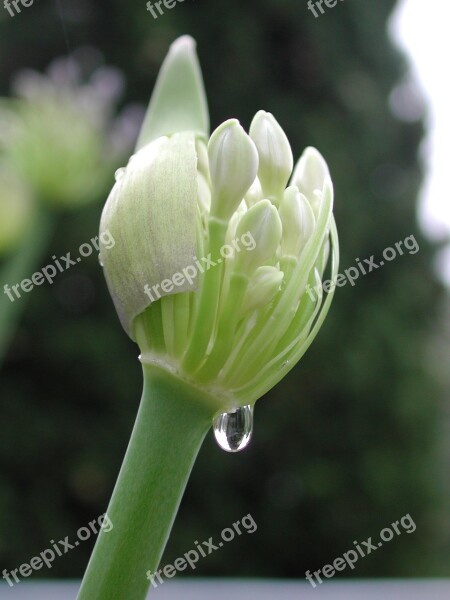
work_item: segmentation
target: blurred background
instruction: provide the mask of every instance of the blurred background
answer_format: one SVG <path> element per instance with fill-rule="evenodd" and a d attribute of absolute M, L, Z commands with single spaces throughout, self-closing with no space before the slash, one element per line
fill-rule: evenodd
<path fill-rule="evenodd" d="M 78 248 L 96 235 L 102 206 L 113 183 L 115 169 L 126 163 L 161 63 L 171 42 L 184 32 L 196 37 L 209 102 L 212 128 L 234 116 L 247 128 L 257 109 L 272 111 L 285 130 L 297 158 L 307 144 L 318 147 L 327 159 L 335 183 L 337 223 L 341 242 L 341 271 L 355 264 L 414 234 L 421 251 L 402 256 L 337 291 L 331 311 L 315 343 L 292 373 L 256 405 L 254 438 L 248 449 L 233 456 L 220 451 L 210 433 L 200 453 L 162 563 L 169 562 L 250 512 L 259 528 L 252 536 L 243 536 L 198 563 L 195 575 L 303 578 L 305 571 L 319 568 L 409 512 L 418 529 L 397 537 L 344 576 L 371 577 L 450 576 L 450 456 L 449 299 L 440 274 L 448 232 L 444 222 L 434 228 L 418 219 L 420 191 L 429 165 L 430 147 L 423 143 L 433 106 L 403 49 L 394 43 L 395 32 L 405 48 L 409 32 L 391 20 L 398 4 L 393 0 L 345 0 L 316 18 L 303 0 L 259 0 L 216 2 L 185 0 L 155 19 L 142 0 L 130 4 L 116 0 L 37 0 L 17 14 L 0 5 L 0 286 L 12 286 L 70 251 L 76 257 Z M 142 380 L 136 347 L 121 329 L 94 252 L 76 265 L 13 302 L 0 293 L 0 568 L 13 569 L 48 547 L 50 539 L 64 539 L 105 511 L 128 441 L 140 397 Z M 94 540 L 88 540 L 52 566 L 51 577 L 82 577 Z M 450 198 L 434 188 L 434 223 Z M 429 18 L 446 23 L 444 16 L 421 5 Z M 420 27 L 410 39 L 423 42 Z M 407 0 L 401 4 L 405 11 L 417 1 Z M 48 577 L 50 573 L 38 570 L 32 577 Z"/>

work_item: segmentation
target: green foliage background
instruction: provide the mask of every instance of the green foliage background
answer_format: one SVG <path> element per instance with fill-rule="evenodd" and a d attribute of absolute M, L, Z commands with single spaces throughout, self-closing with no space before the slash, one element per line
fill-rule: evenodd
<path fill-rule="evenodd" d="M 214 127 L 228 117 L 238 117 L 246 128 L 257 109 L 272 111 L 286 131 L 297 157 L 306 145 L 316 145 L 328 160 L 335 184 L 337 225 L 341 236 L 342 270 L 373 254 L 379 259 L 384 248 L 414 233 L 421 251 L 403 256 L 338 291 L 329 316 L 316 342 L 293 372 L 256 406 L 254 439 L 248 450 L 235 456 L 222 453 L 209 435 L 196 465 L 163 561 L 170 561 L 250 512 L 259 526 L 256 534 L 242 536 L 199 563 L 195 575 L 303 577 L 306 569 L 316 569 L 353 547 L 353 540 L 365 540 L 409 512 L 418 527 L 413 534 L 402 534 L 345 576 L 449 576 L 450 524 L 441 439 L 444 392 L 427 368 L 426 352 L 443 292 L 430 266 L 436 250 L 422 235 L 416 221 L 416 198 L 422 175 L 416 158 L 424 124 L 399 122 L 391 114 L 387 97 L 406 71 L 406 63 L 388 40 L 386 24 L 395 4 L 394 0 L 345 0 L 316 20 L 301 0 L 258 0 L 218 2 L 184 0 L 155 21 L 141 0 L 131 3 L 115 0 L 38 0 L 13 19 L 0 7 L 0 92 L 6 96 L 12 76 L 22 66 L 41 70 L 56 56 L 86 44 L 101 49 L 107 63 L 121 68 L 127 79 L 126 101 L 147 102 L 162 58 L 175 37 L 188 32 L 197 39 Z M 136 346 L 127 339 L 115 314 L 95 255 L 58 278 L 52 286 L 42 286 L 29 295 L 27 309 L 0 375 L 0 568 L 15 568 L 50 545 L 48 541 L 76 535 L 76 530 L 105 511 L 127 444 L 140 396 L 141 377 Z M 43 266 L 51 261 L 51 255 L 65 255 L 96 234 L 103 198 L 95 205 L 60 218 Z M 38 572 L 35 576 L 81 576 L 92 546 L 90 540 L 55 563 L 51 572 Z"/>

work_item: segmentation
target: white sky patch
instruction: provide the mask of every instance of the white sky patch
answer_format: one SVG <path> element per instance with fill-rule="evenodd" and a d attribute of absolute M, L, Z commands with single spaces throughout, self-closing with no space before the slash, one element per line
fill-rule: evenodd
<path fill-rule="evenodd" d="M 447 239 L 450 234 L 450 191 L 448 183 L 450 172 L 450 34 L 449 26 L 450 16 L 450 3 L 439 0 L 401 0 L 389 26 L 394 40 L 411 58 L 411 79 L 398 87 L 391 95 L 391 109 L 398 118 L 408 121 L 420 118 L 423 112 L 420 96 L 424 96 L 427 107 L 426 111 L 427 137 L 424 141 L 421 153 L 426 169 L 426 176 L 421 193 L 419 216 L 422 227 L 429 237 L 439 240 Z M 440 273 L 450 284 L 450 247 L 441 253 L 438 260 Z"/>

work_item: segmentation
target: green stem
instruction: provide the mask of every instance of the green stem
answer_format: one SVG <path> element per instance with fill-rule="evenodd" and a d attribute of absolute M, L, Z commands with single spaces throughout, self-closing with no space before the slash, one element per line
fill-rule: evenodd
<path fill-rule="evenodd" d="M 107 512 L 109 518 L 113 524 L 111 531 L 101 531 L 88 566 L 77 600 L 144 600 L 151 581 L 146 577 L 149 571 L 153 574 L 158 566 L 178 509 L 189 476 L 196 457 L 218 407 L 213 397 L 206 394 L 158 367 L 149 364 L 143 366 L 144 376 L 144 389 L 140 407 L 129 445 Z"/>
<path fill-rule="evenodd" d="M 0 365 L 26 303 L 28 295 L 19 288 L 16 289 L 22 297 L 18 297 L 12 287 L 18 285 L 25 279 L 31 279 L 34 270 L 46 248 L 53 229 L 53 220 L 50 214 L 38 208 L 23 242 L 0 271 L 0 281 L 4 295 L 0 302 Z M 5 292 L 9 288 L 9 295 Z"/>

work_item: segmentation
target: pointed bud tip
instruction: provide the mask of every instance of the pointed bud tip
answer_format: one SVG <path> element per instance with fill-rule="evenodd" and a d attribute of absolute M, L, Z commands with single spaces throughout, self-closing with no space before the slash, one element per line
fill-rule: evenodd
<path fill-rule="evenodd" d="M 279 201 L 286 186 L 292 171 L 293 165 L 293 157 L 291 148 L 285 132 L 272 114 L 263 110 L 259 110 L 256 114 L 251 123 L 249 133 L 257 148 L 259 156 L 259 165 L 258 176 L 261 182 L 262 188 L 265 196 L 275 201 Z"/>
<path fill-rule="evenodd" d="M 182 35 L 173 42 L 170 46 L 169 53 L 174 53 L 190 51 L 196 51 L 196 41 L 192 36 L 188 35 Z"/>
<path fill-rule="evenodd" d="M 170 135 L 183 131 L 194 131 L 198 135 L 206 137 L 209 131 L 209 117 L 206 96 L 199 62 L 197 57 L 195 40 L 190 35 L 183 35 L 175 40 L 171 45 L 161 67 L 140 133 L 137 144 L 137 149 L 163 135 Z"/>
<path fill-rule="evenodd" d="M 255 179 L 258 167 L 258 154 L 254 143 L 244 130 L 237 119 L 229 119 L 220 125 L 212 134 L 208 144 L 208 150 L 211 178 L 213 189 L 213 200 L 211 208 L 211 215 L 224 220 L 229 220 L 241 202 L 246 193 Z"/>

